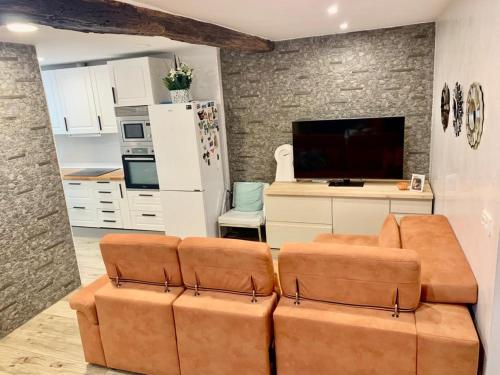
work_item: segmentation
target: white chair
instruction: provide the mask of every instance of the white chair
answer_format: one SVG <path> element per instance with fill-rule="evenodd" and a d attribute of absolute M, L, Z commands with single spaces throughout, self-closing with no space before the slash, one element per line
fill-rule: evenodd
<path fill-rule="evenodd" d="M 234 208 L 228 211 L 220 216 L 219 215 L 218 221 L 219 237 L 222 237 L 222 227 L 228 227 L 251 228 L 257 229 L 258 233 L 259 241 L 262 242 L 262 235 L 261 228 L 265 223 L 265 210 L 263 206 L 263 210 L 250 212 L 244 211 L 239 211 Z M 236 200 L 236 183 L 235 183 L 233 191 L 234 192 L 233 196 L 232 205 L 234 207 Z M 262 203 L 263 201 L 265 189 L 270 185 L 265 182 L 262 192 Z"/>

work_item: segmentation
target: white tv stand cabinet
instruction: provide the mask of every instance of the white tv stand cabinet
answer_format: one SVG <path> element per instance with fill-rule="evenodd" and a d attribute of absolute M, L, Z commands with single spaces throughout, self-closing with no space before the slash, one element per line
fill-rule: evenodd
<path fill-rule="evenodd" d="M 433 193 L 430 185 L 426 182 L 423 192 L 400 191 L 396 185 L 397 181 L 365 182 L 364 187 L 329 187 L 327 183 L 311 182 L 275 182 L 265 190 L 266 229 L 268 245 L 273 248 L 280 248 L 284 242 L 311 242 L 318 233 L 355 234 L 378 234 L 385 218 L 390 213 L 394 213 L 398 219 L 402 216 L 416 214 L 433 214 Z"/>

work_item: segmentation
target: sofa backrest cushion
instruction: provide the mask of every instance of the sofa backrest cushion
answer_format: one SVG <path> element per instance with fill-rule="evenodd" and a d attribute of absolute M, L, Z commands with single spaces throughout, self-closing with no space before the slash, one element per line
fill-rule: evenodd
<path fill-rule="evenodd" d="M 422 263 L 422 301 L 442 303 L 473 304 L 477 302 L 478 287 L 475 277 L 459 242 L 447 218 L 441 215 L 420 215 L 418 216 L 406 216 L 401 219 L 401 230 L 402 248 L 416 251 L 419 255 Z"/>
<path fill-rule="evenodd" d="M 378 245 L 382 247 L 391 248 L 401 248 L 400 232 L 398 222 L 393 214 L 389 214 L 386 218 L 381 229 L 378 239 Z"/>
<path fill-rule="evenodd" d="M 179 257 L 185 286 L 190 289 L 194 289 L 196 284 L 202 290 L 211 290 L 247 294 L 251 294 L 255 287 L 256 294 L 264 296 L 271 295 L 274 289 L 274 276 L 272 259 L 270 250 L 267 244 L 258 242 L 216 238 L 203 238 L 191 237 L 183 240 L 179 247 Z"/>
<path fill-rule="evenodd" d="M 114 279 L 118 276 L 121 279 L 162 284 L 168 279 L 170 286 L 182 286 L 182 280 L 177 251 L 180 239 L 175 237 L 160 235 L 132 234 L 108 234 L 102 238 L 100 244 L 101 252 L 108 276 Z"/>
<path fill-rule="evenodd" d="M 281 248 L 279 256 L 279 272 L 282 291 L 284 296 L 294 298 L 298 287 L 299 296 L 304 299 L 378 308 L 393 309 L 398 293 L 399 307 L 403 310 L 413 310 L 417 308 L 420 300 L 420 261 L 418 255 L 412 251 L 403 251 L 396 249 L 336 244 L 320 243 L 287 243 Z"/>

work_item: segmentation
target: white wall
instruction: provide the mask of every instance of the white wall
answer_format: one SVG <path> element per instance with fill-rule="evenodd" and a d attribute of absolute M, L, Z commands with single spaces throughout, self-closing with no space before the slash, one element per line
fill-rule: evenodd
<path fill-rule="evenodd" d="M 493 361 L 499 361 L 498 352 L 494 360 L 493 348 L 498 348 L 499 335 L 492 335 L 492 318 L 499 319 L 500 301 L 494 305 L 495 294 L 500 293 L 494 286 L 500 283 L 497 276 L 497 259 L 499 239 L 500 204 L 500 44 L 497 39 L 500 34 L 500 0 L 454 0 L 437 23 L 432 139 L 431 150 L 431 178 L 436 198 L 435 211 L 448 216 L 470 262 L 479 285 L 479 302 L 474 308 L 475 319 L 484 348 L 488 367 L 487 375 L 500 374 L 500 368 L 493 369 Z M 451 120 L 447 131 L 443 132 L 440 119 L 440 100 L 442 87 L 446 81 L 452 91 L 456 81 L 462 83 L 465 99 L 471 83 L 476 81 L 482 84 L 484 92 L 485 110 L 484 133 L 478 150 L 473 150 L 468 146 L 464 120 L 463 130 L 458 138 L 454 135 Z M 481 210 L 487 210 L 494 219 L 494 234 L 489 238 L 481 224 Z"/>
<path fill-rule="evenodd" d="M 96 167 L 113 167 L 120 168 L 122 167 L 119 138 L 119 134 L 104 134 L 97 137 L 73 137 L 65 135 L 54 135 L 57 154 L 60 167 L 67 168 Z"/>

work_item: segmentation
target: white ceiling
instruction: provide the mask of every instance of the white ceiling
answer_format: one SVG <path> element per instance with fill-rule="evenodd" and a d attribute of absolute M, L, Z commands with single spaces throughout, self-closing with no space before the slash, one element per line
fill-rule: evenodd
<path fill-rule="evenodd" d="M 174 41 L 161 37 L 151 37 L 105 34 L 96 34 L 54 29 L 49 27 L 40 26 L 39 31 L 24 34 L 9 32 L 5 26 L 0 26 L 0 41 L 35 45 L 38 56 L 44 58 L 40 65 L 48 65 L 116 58 L 138 54 L 172 51 L 191 46 L 192 45 Z"/>
<path fill-rule="evenodd" d="M 204 2 L 197 0 L 121 0 L 123 1 L 193 18 L 227 27 L 239 31 L 273 40 L 279 40 L 389 27 L 434 21 L 452 0 L 259 0 L 208 0 Z M 38 55 L 44 58 L 42 65 L 59 64 L 113 58 L 136 54 L 169 51 L 174 51 L 191 45 L 174 41 L 160 37 L 148 37 L 106 34 L 91 34 L 41 27 L 37 32 L 26 34 L 18 34 L 10 32 L 4 27 L 0 27 L 0 41 L 33 44 L 37 47 Z M 337 4 L 339 10 L 336 15 L 329 15 L 327 9 L 333 4 Z M 348 22 L 349 26 L 347 30 L 341 31 L 339 25 L 344 22 Z"/>
<path fill-rule="evenodd" d="M 239 31 L 273 40 L 282 40 L 303 37 L 333 34 L 341 32 L 339 25 L 344 22 L 349 22 L 349 27 L 346 32 L 390 27 L 435 21 L 453 0 L 209 0 L 205 1 L 195 0 L 121 0 L 125 2 L 145 6 L 227 27 Z M 327 9 L 334 4 L 338 4 L 338 14 L 331 16 L 327 13 Z"/>

